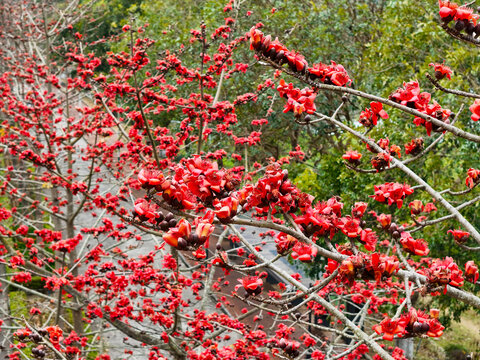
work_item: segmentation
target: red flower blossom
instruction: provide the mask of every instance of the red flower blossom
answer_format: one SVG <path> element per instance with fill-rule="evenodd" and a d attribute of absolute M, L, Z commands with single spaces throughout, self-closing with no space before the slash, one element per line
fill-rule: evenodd
<path fill-rule="evenodd" d="M 449 285 L 459 287 L 463 286 L 463 273 L 458 267 L 451 257 L 447 257 L 442 260 L 440 259 L 436 260 L 429 268 L 425 269 L 425 274 L 429 283 L 435 285 L 444 286 L 444 292 L 446 292 L 446 285 Z"/>
<path fill-rule="evenodd" d="M 353 207 L 352 210 L 352 216 L 356 218 L 362 218 L 368 206 L 369 205 L 365 202 L 356 202 Z"/>
<path fill-rule="evenodd" d="M 138 176 L 138 179 L 141 184 L 143 188 L 148 189 L 156 187 L 160 187 L 160 186 L 165 180 L 165 178 L 162 172 L 158 170 L 152 170 L 143 169 L 139 172 Z"/>
<path fill-rule="evenodd" d="M 163 236 L 164 241 L 168 243 L 169 245 L 174 247 L 178 247 L 182 249 L 186 248 L 188 244 L 186 240 L 190 237 L 191 231 L 191 226 L 189 222 L 185 219 L 181 219 L 178 223 L 176 227 L 169 229 L 168 233 L 165 233 Z"/>
<path fill-rule="evenodd" d="M 371 163 L 372 165 L 377 171 L 378 172 L 386 168 L 390 167 L 390 163 L 392 159 L 391 155 L 384 152 L 381 152 L 376 155 L 371 159 Z"/>
<path fill-rule="evenodd" d="M 235 287 L 237 291 L 239 286 L 243 286 L 243 287 L 247 293 L 251 295 L 255 295 L 255 296 L 260 294 L 262 290 L 263 283 L 262 279 L 258 276 L 248 276 L 237 280 L 241 283 Z"/>
<path fill-rule="evenodd" d="M 133 215 L 138 216 L 141 221 L 144 221 L 148 219 L 154 219 L 158 216 L 157 215 L 158 208 L 156 204 L 151 204 L 146 200 L 142 198 L 141 199 L 137 199 L 135 202 Z"/>
<path fill-rule="evenodd" d="M 316 247 L 312 245 L 305 244 L 300 242 L 297 242 L 293 248 L 292 253 L 291 255 L 293 259 L 297 259 L 303 262 L 312 262 L 313 260 L 316 256 L 318 251 Z"/>
<path fill-rule="evenodd" d="M 384 203 L 388 203 L 388 205 L 396 204 L 398 208 L 402 208 L 404 198 L 407 196 L 413 194 L 414 190 L 410 186 L 406 184 L 392 183 L 387 183 L 380 185 L 374 185 L 375 194 L 370 196 L 377 201 Z"/>
<path fill-rule="evenodd" d="M 368 228 L 367 229 L 363 229 L 360 235 L 360 239 L 359 239 L 364 245 L 366 250 L 369 251 L 375 251 L 377 241 L 378 241 L 376 234 L 373 230 L 372 230 Z"/>
<path fill-rule="evenodd" d="M 383 229 L 388 229 L 390 226 L 392 219 L 392 215 L 390 214 L 384 214 L 382 213 L 376 217 L 377 221 L 379 222 Z"/>
<path fill-rule="evenodd" d="M 278 254 L 283 255 L 282 256 L 287 254 L 294 246 L 297 242 L 297 241 L 298 240 L 291 236 L 284 233 L 278 233 L 276 240 L 275 238 L 276 249 L 278 253 Z"/>
<path fill-rule="evenodd" d="M 51 249 L 55 251 L 67 252 L 69 253 L 76 248 L 76 247 L 83 238 L 82 234 L 77 234 L 76 236 L 70 239 L 61 240 L 54 243 L 50 246 Z"/>
<path fill-rule="evenodd" d="M 434 63 L 430 63 L 429 66 L 434 66 L 435 76 L 438 80 L 444 79 L 442 78 L 447 77 L 450 81 L 451 79 L 452 70 L 447 66 L 443 63 L 444 64 Z"/>
<path fill-rule="evenodd" d="M 478 169 L 470 168 L 467 172 L 467 177 L 465 181 L 466 185 L 470 188 L 473 188 L 476 184 L 480 183 L 480 169 Z"/>
<path fill-rule="evenodd" d="M 369 127 L 377 125 L 377 121 L 379 117 L 383 119 L 388 119 L 388 115 L 384 109 L 383 111 L 383 105 L 379 102 L 370 102 L 370 108 L 366 108 L 365 110 L 361 112 L 360 116 L 359 121 L 364 127 Z"/>
<path fill-rule="evenodd" d="M 439 0 L 439 5 L 440 9 L 439 14 L 442 19 L 446 19 L 453 20 L 454 16 L 456 15 L 457 9 L 459 5 L 448 0 Z"/>
<path fill-rule="evenodd" d="M 478 281 L 479 276 L 479 272 L 478 267 L 472 260 L 468 261 L 465 265 L 465 279 L 470 282 L 474 284 Z"/>
<path fill-rule="evenodd" d="M 480 99 L 476 99 L 473 104 L 469 107 L 469 110 L 472 112 L 471 119 L 476 122 L 477 121 L 480 119 Z"/>
<path fill-rule="evenodd" d="M 418 215 L 422 212 L 424 211 L 424 207 L 422 201 L 418 200 L 415 200 L 411 202 L 410 201 L 409 206 L 410 210 L 412 215 Z"/>
<path fill-rule="evenodd" d="M 429 254 L 428 243 L 423 239 L 415 239 L 411 236 L 409 232 L 402 232 L 399 241 L 402 246 L 404 250 L 414 255 L 425 256 Z"/>
<path fill-rule="evenodd" d="M 454 239 L 454 241 L 460 244 L 461 244 L 465 243 L 468 239 L 470 234 L 469 233 L 460 229 L 455 229 L 457 230 L 449 230 L 448 229 L 447 234 L 450 233 L 453 235 Z"/>
<path fill-rule="evenodd" d="M 214 205 L 216 209 L 215 214 L 218 219 L 222 221 L 227 222 L 237 214 L 237 210 L 239 205 L 239 200 L 235 196 L 231 196 L 216 202 Z"/>
<path fill-rule="evenodd" d="M 348 151 L 341 157 L 345 160 L 355 166 L 358 166 L 360 163 L 360 159 L 362 158 L 362 154 L 357 151 Z"/>
<path fill-rule="evenodd" d="M 410 154 L 414 156 L 419 154 L 423 149 L 424 148 L 423 144 L 424 144 L 423 138 L 416 138 L 418 139 L 414 139 L 409 143 L 404 145 L 406 154 Z"/>
<path fill-rule="evenodd" d="M 393 320 L 387 317 L 379 324 L 373 327 L 373 329 L 378 335 L 383 334 L 383 340 L 393 341 L 395 335 L 398 335 L 398 337 L 402 337 L 405 332 L 406 322 L 405 318 L 400 318 Z"/>
<path fill-rule="evenodd" d="M 427 336 L 435 338 L 437 338 L 443 335 L 444 326 L 435 318 L 433 318 L 428 321 L 429 329 L 427 332 Z"/>
<path fill-rule="evenodd" d="M 347 216 L 337 220 L 336 226 L 346 235 L 351 238 L 354 238 L 360 235 L 362 229 L 360 226 L 360 219 L 354 218 Z"/>

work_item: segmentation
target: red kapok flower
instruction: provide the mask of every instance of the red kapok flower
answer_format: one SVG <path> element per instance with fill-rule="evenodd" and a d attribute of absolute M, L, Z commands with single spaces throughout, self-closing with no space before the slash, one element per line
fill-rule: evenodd
<path fill-rule="evenodd" d="M 444 79 L 442 78 L 447 77 L 450 81 L 451 79 L 452 70 L 447 66 L 443 63 L 444 64 L 434 63 L 430 63 L 429 66 L 434 66 L 435 76 L 438 80 Z"/>
<path fill-rule="evenodd" d="M 305 244 L 300 242 L 297 242 L 293 248 L 292 253 L 291 255 L 293 259 L 297 259 L 303 262 L 311 262 L 316 256 L 318 251 L 316 247 L 312 245 Z"/>
<path fill-rule="evenodd" d="M 467 177 L 465 182 L 466 184 L 469 188 L 473 188 L 474 186 L 480 182 L 480 169 L 478 169 L 470 168 L 467 172 Z"/>
<path fill-rule="evenodd" d="M 292 249 L 297 242 L 297 241 L 298 240 L 291 236 L 284 233 L 279 233 L 276 239 L 275 238 L 276 249 L 278 253 L 278 254 L 283 255 L 282 256 L 287 254 L 290 249 Z"/>
<path fill-rule="evenodd" d="M 468 239 L 470 234 L 467 232 L 460 229 L 455 229 L 457 230 L 448 230 L 447 234 L 450 233 L 453 235 L 454 239 L 454 241 L 460 244 L 461 244 L 465 243 Z"/>
<path fill-rule="evenodd" d="M 158 211 L 156 204 L 151 204 L 145 199 L 141 198 L 136 200 L 134 206 L 134 215 L 138 215 L 141 221 L 144 221 L 148 219 L 153 219 L 157 217 L 157 209 Z"/>
<path fill-rule="evenodd" d="M 148 189 L 159 186 L 165 181 L 165 178 L 162 172 L 158 170 L 152 170 L 142 169 L 139 173 L 138 175 L 138 179 L 140 183 L 141 183 L 143 188 Z"/>
<path fill-rule="evenodd" d="M 379 324 L 373 327 L 373 330 L 378 334 L 384 334 L 383 337 L 384 340 L 392 341 L 395 335 L 399 335 L 401 338 L 405 331 L 405 325 L 406 327 L 405 319 L 401 318 L 394 320 L 387 317 Z"/>
<path fill-rule="evenodd" d="M 427 333 L 427 336 L 431 337 L 436 338 L 440 337 L 443 333 L 444 327 L 436 318 L 433 318 L 428 321 L 429 329 Z"/>
<path fill-rule="evenodd" d="M 479 275 L 479 271 L 477 265 L 475 265 L 474 261 L 468 261 L 465 265 L 465 276 L 466 280 L 473 283 L 474 284 L 478 281 Z"/>
<path fill-rule="evenodd" d="M 163 235 L 163 239 L 171 246 L 176 247 L 186 248 L 188 243 L 187 244 L 187 240 L 191 233 L 191 226 L 189 222 L 185 219 L 181 219 L 178 223 L 176 227 L 170 228 L 168 232 Z"/>
<path fill-rule="evenodd" d="M 418 215 L 425 210 L 422 202 L 421 200 L 415 200 L 411 202 L 410 201 L 409 206 L 412 215 Z"/>
<path fill-rule="evenodd" d="M 263 283 L 262 279 L 258 276 L 248 276 L 238 280 L 248 294 L 253 295 L 258 295 L 261 293 L 262 289 Z M 237 285 L 236 290 L 238 290 L 239 285 Z"/>
<path fill-rule="evenodd" d="M 357 151 L 347 151 L 342 157 L 343 159 L 352 164 L 356 166 L 359 165 L 360 161 L 361 157 L 362 159 L 362 154 Z"/>
<path fill-rule="evenodd" d="M 352 216 L 356 218 L 362 218 L 367 208 L 368 204 L 365 202 L 356 202 L 353 207 L 352 210 Z"/>
<path fill-rule="evenodd" d="M 424 144 L 423 138 L 415 138 L 417 139 L 412 139 L 410 143 L 404 145 L 406 154 L 410 154 L 414 156 L 419 154 L 423 149 L 424 148 L 423 144 Z"/>
<path fill-rule="evenodd" d="M 336 224 L 337 227 L 346 235 L 351 238 L 353 238 L 359 236 L 362 230 L 360 226 L 360 219 L 347 216 L 347 217 L 340 218 Z"/>
<path fill-rule="evenodd" d="M 469 107 L 469 109 L 472 113 L 471 118 L 473 121 L 478 121 L 480 118 L 480 99 L 476 99 L 473 104 Z"/>
<path fill-rule="evenodd" d="M 372 167 L 376 169 L 377 171 L 378 172 L 384 169 L 389 167 L 392 159 L 391 155 L 384 152 L 381 152 L 374 156 L 371 160 Z"/>
<path fill-rule="evenodd" d="M 392 215 L 390 214 L 384 214 L 382 213 L 376 217 L 377 221 L 379 222 L 383 229 L 387 229 L 390 227 L 392 220 Z"/>

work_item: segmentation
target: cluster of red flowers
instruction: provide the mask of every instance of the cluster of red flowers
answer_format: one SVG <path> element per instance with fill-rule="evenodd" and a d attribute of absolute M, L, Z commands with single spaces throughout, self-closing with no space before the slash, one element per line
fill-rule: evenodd
<path fill-rule="evenodd" d="M 464 281 L 463 277 L 463 273 L 458 266 L 451 257 L 447 257 L 444 259 L 438 259 L 433 262 L 428 268 L 424 269 L 425 276 L 426 276 L 428 281 L 431 288 L 438 286 L 444 286 L 444 292 L 446 292 L 448 285 L 459 287 L 463 286 Z"/>
<path fill-rule="evenodd" d="M 313 206 L 306 207 L 302 215 L 297 216 L 293 215 L 296 223 L 298 224 L 303 233 L 307 236 L 323 236 L 329 234 L 332 238 L 337 229 L 335 225 L 341 216 L 341 211 L 344 205 L 335 197 L 334 197 L 325 202 L 319 202 Z"/>
<path fill-rule="evenodd" d="M 456 3 L 452 2 L 448 0 L 439 0 L 439 8 L 440 6 L 439 14 L 445 24 L 450 23 L 453 19 L 455 22 L 454 29 L 459 32 L 464 31 L 472 37 L 475 32 L 475 38 L 480 36 L 480 24 L 476 24 L 480 16 L 480 15 L 474 13 L 473 9 L 466 6 L 460 6 Z"/>
<path fill-rule="evenodd" d="M 386 203 L 390 206 L 391 205 L 396 204 L 398 208 L 402 208 L 404 198 L 407 196 L 413 194 L 414 190 L 410 186 L 406 184 L 392 183 L 386 183 L 374 186 L 375 194 L 369 196 L 382 203 Z"/>
<path fill-rule="evenodd" d="M 316 256 L 318 251 L 316 247 L 313 245 L 305 244 L 298 241 L 297 242 L 292 249 L 292 253 L 291 255 L 293 259 L 297 259 L 303 262 L 308 263 L 313 261 Z"/>
<path fill-rule="evenodd" d="M 449 109 L 444 109 L 434 100 L 430 104 L 431 94 L 427 92 L 421 92 L 418 81 L 412 81 L 404 84 L 403 88 L 399 88 L 393 93 L 389 97 L 390 100 L 419 111 L 427 115 L 446 123 L 450 123 L 448 119 L 452 113 Z M 429 137 L 432 131 L 439 132 L 444 130 L 440 127 L 436 126 L 432 122 L 416 116 L 414 120 L 415 125 L 419 126 L 423 125 L 426 129 Z"/>
<path fill-rule="evenodd" d="M 413 156 L 420 154 L 424 147 L 424 142 L 423 138 L 415 138 L 417 139 L 412 139 L 411 142 L 404 145 L 406 154 L 410 154 Z"/>
<path fill-rule="evenodd" d="M 314 80 L 318 79 L 325 84 L 331 84 L 339 86 L 345 86 L 352 82 L 343 66 L 332 61 L 330 66 L 322 63 L 315 64 L 309 67 L 303 55 L 292 50 L 288 50 L 278 39 L 272 40 L 271 35 L 264 36 L 262 32 L 253 26 L 248 35 L 250 39 L 250 49 L 258 52 L 280 65 L 287 64 L 292 71 L 298 72 L 304 74 Z"/>
<path fill-rule="evenodd" d="M 214 215 L 213 211 L 209 211 L 201 218 L 197 217 L 194 224 L 196 228 L 195 232 L 193 234 L 191 224 L 185 219 L 181 219 L 175 227 L 169 229 L 168 232 L 163 235 L 163 238 L 168 244 L 181 250 L 185 250 L 189 249 L 192 250 L 197 249 L 202 245 L 207 242 L 211 234 L 214 230 L 213 219 L 214 221 Z M 197 257 L 205 257 L 203 252 L 197 253 Z"/>
<path fill-rule="evenodd" d="M 366 127 L 371 127 L 377 125 L 377 121 L 379 117 L 383 119 L 388 119 L 388 115 L 384 109 L 383 111 L 383 105 L 379 102 L 370 102 L 370 108 L 366 108 L 365 110 L 361 112 L 359 120 L 360 124 Z"/>
<path fill-rule="evenodd" d="M 285 79 L 281 79 L 277 90 L 281 96 L 287 99 L 283 112 L 286 113 L 291 111 L 297 116 L 301 115 L 304 111 L 308 114 L 312 114 L 316 111 L 316 107 L 314 102 L 316 97 L 316 93 L 310 88 L 305 88 L 301 90 L 299 88 L 295 88 L 292 83 L 286 84 L 284 80 Z"/>
<path fill-rule="evenodd" d="M 256 208 L 258 214 L 267 213 L 271 206 L 273 209 L 278 208 L 285 212 L 292 212 L 299 208 L 301 209 L 311 205 L 313 197 L 303 193 L 288 179 L 288 170 L 282 170 L 278 163 L 273 163 L 266 168 L 265 175 L 257 181 L 255 185 L 248 190 L 248 198 L 246 199 L 245 210 Z"/>
<path fill-rule="evenodd" d="M 395 319 L 393 319 L 386 317 L 380 324 L 373 326 L 373 330 L 378 334 L 383 334 L 383 340 L 393 341 L 395 336 L 402 338 L 427 335 L 427 336 L 435 338 L 440 337 L 443 333 L 444 328 L 438 320 L 438 310 L 434 309 L 431 310 L 429 315 L 420 310 L 417 310 L 412 307 L 408 312 Z"/>
<path fill-rule="evenodd" d="M 82 233 L 81 235 L 80 233 L 73 237 L 73 238 L 61 240 L 54 243 L 50 246 L 51 249 L 55 251 L 66 252 L 70 253 L 73 249 L 74 250 L 79 243 L 82 238 Z"/>
<path fill-rule="evenodd" d="M 326 269 L 327 273 L 331 273 L 338 268 L 340 281 L 348 284 L 353 285 L 356 279 L 373 280 L 379 282 L 383 279 L 390 278 L 399 268 L 399 262 L 395 256 L 391 256 L 375 253 L 371 254 L 359 253 L 356 255 L 352 255 L 340 263 L 333 260 L 329 259 Z"/>
<path fill-rule="evenodd" d="M 402 232 L 399 241 L 402 246 L 404 250 L 411 254 L 415 255 L 424 256 L 428 255 L 429 251 L 428 244 L 424 239 L 414 239 L 409 232 Z"/>

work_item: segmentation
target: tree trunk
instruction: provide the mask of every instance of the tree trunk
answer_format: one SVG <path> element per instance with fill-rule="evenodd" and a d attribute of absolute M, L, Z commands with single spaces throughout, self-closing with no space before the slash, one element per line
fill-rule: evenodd
<path fill-rule="evenodd" d="M 405 351 L 404 356 L 409 360 L 413 360 L 414 358 L 414 339 L 412 338 L 408 338 L 404 339 L 397 339 L 396 342 L 396 346 L 400 348 Z"/>
<path fill-rule="evenodd" d="M 9 293 L 8 289 L 8 285 L 2 285 L 0 289 L 0 317 L 3 321 L 3 326 L 11 326 L 10 315 Z M 10 347 L 9 346 L 12 341 L 11 336 L 11 329 L 2 329 L 0 332 L 0 359 L 9 359 L 10 350 L 9 352 Z M 0 262 L 0 277 L 4 277 L 6 274 L 6 265 Z"/>

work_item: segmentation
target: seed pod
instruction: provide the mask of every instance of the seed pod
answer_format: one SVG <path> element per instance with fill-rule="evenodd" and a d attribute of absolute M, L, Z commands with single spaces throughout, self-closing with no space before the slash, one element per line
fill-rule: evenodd
<path fill-rule="evenodd" d="M 168 222 L 166 221 L 162 221 L 160 224 L 160 229 L 164 231 L 168 231 L 168 230 L 170 227 Z"/>
<path fill-rule="evenodd" d="M 280 50 L 276 55 L 275 61 L 281 65 L 284 62 L 285 58 L 285 54 L 283 50 Z"/>
<path fill-rule="evenodd" d="M 396 239 L 398 239 L 402 236 L 401 235 L 398 231 L 394 231 L 392 234 L 392 237 Z"/>
<path fill-rule="evenodd" d="M 474 31 L 475 27 L 475 25 L 473 23 L 469 22 L 466 25 L 465 30 L 467 34 L 472 35 Z"/>
<path fill-rule="evenodd" d="M 426 323 L 422 323 L 422 333 L 424 333 L 428 332 L 430 328 L 429 324 L 425 322 Z"/>
<path fill-rule="evenodd" d="M 204 243 L 203 239 L 199 237 L 196 233 L 192 233 L 194 234 L 191 234 L 190 238 L 191 242 L 195 245 L 200 245 Z"/>
<path fill-rule="evenodd" d="M 392 223 L 389 228 L 389 232 L 393 233 L 394 232 L 398 230 L 398 228 L 397 224 L 393 223 Z"/>
<path fill-rule="evenodd" d="M 157 223 L 159 223 L 163 221 L 164 220 L 164 216 L 163 213 L 159 212 L 157 215 Z"/>
<path fill-rule="evenodd" d="M 465 23 L 463 20 L 457 20 L 455 23 L 454 28 L 459 32 L 460 32 L 465 29 L 466 24 Z"/>
<path fill-rule="evenodd" d="M 169 228 L 170 227 L 175 227 L 177 225 L 177 221 L 176 219 L 172 219 L 168 221 Z"/>
<path fill-rule="evenodd" d="M 440 80 L 444 78 L 445 76 L 445 74 L 439 71 L 435 71 L 435 78 L 438 80 Z"/>
<path fill-rule="evenodd" d="M 423 332 L 423 326 L 422 326 L 423 324 L 417 321 L 415 322 L 414 323 L 412 327 L 414 333 L 419 333 Z"/>
<path fill-rule="evenodd" d="M 188 245 L 187 241 L 183 238 L 179 238 L 178 240 L 177 247 L 179 250 L 183 250 L 187 248 L 188 246 Z"/>
<path fill-rule="evenodd" d="M 165 217 L 165 219 L 167 222 L 171 220 L 172 219 L 174 219 L 174 215 L 173 214 L 169 212 Z"/>

